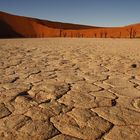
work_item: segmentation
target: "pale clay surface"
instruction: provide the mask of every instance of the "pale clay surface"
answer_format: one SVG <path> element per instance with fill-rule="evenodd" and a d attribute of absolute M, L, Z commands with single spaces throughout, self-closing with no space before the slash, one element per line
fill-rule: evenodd
<path fill-rule="evenodd" d="M 58 38 L 56 39 L 24 39 L 0 40 L 0 140 L 139 140 L 140 136 L 140 40 L 122 39 L 70 39 Z"/>

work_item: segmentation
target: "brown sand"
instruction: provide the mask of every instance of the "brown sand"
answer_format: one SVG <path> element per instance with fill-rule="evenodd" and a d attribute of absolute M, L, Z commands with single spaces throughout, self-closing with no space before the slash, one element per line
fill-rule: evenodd
<path fill-rule="evenodd" d="M 61 39 L 26 39 L 0 40 L 0 139 L 3 140 L 75 140 L 81 139 L 86 140 L 139 140 L 140 136 L 140 52 L 140 40 L 122 39 Z"/>

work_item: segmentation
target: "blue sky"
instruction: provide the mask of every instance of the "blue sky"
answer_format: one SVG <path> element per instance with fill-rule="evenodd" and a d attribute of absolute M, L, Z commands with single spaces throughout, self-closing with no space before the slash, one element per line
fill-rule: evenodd
<path fill-rule="evenodd" d="M 31 17 L 35 17 L 43 19 L 72 23 L 76 23 L 83 24 L 99 26 L 120 26 L 127 25 L 132 23 L 136 23 L 140 22 L 140 0 L 0 0 L 0 11 L 3 11 L 19 15 L 27 16 Z"/>

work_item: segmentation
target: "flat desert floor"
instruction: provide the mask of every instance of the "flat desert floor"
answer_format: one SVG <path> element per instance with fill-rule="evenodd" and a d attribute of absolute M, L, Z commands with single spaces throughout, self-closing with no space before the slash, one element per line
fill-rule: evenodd
<path fill-rule="evenodd" d="M 26 39 L 0 40 L 0 140 L 82 140 L 140 140 L 140 39 L 79 39 L 61 38 L 53 39 Z"/>

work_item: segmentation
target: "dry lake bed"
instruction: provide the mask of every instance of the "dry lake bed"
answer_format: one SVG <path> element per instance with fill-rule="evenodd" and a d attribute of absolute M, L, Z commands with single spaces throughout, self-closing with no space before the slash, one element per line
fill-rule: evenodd
<path fill-rule="evenodd" d="M 11 39 L 0 40 L 0 140 L 139 140 L 140 138 L 140 39 L 79 39 L 61 38 L 53 39 L 49 39 Z"/>

